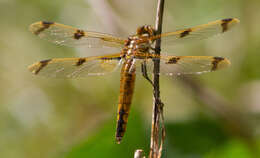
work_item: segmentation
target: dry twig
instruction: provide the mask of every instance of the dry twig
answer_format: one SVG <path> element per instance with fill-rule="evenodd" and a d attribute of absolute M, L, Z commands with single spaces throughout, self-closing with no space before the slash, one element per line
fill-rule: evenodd
<path fill-rule="evenodd" d="M 163 112 L 163 103 L 161 102 L 160 95 L 159 77 L 160 67 L 160 60 L 154 60 L 153 82 L 153 92 L 154 98 L 153 109 L 152 124 L 151 135 L 150 152 L 149 157 L 152 158 L 160 158 L 161 156 L 165 135 L 164 121 Z M 157 11 L 155 28 L 156 32 L 156 34 L 161 34 L 162 30 L 163 13 L 164 9 L 164 0 L 158 0 Z M 155 54 L 156 54 L 160 55 L 160 51 L 161 39 L 157 39 L 155 45 Z"/>

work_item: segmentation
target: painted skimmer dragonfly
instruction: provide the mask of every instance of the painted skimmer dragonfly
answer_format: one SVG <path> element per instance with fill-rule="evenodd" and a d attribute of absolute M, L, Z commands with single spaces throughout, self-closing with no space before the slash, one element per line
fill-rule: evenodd
<path fill-rule="evenodd" d="M 173 44 L 179 42 L 194 40 L 204 39 L 217 34 L 226 32 L 233 26 L 239 22 L 239 20 L 235 18 L 228 18 L 189 28 L 173 32 L 169 32 L 156 35 L 154 30 L 151 26 L 147 25 L 138 28 L 135 35 L 130 36 L 126 39 L 124 39 L 107 34 L 89 31 L 86 31 L 69 26 L 57 23 L 43 21 L 34 23 L 30 25 L 30 31 L 41 38 L 59 45 L 71 46 L 84 45 L 91 47 L 102 46 L 114 47 L 121 48 L 121 52 L 103 56 L 99 56 L 79 58 L 60 58 L 44 60 L 33 64 L 28 67 L 33 74 L 51 77 L 64 78 L 69 78 L 84 77 L 90 75 L 103 75 L 112 72 L 121 65 L 120 93 L 117 114 L 117 122 L 116 139 L 119 144 L 126 130 L 132 97 L 134 90 L 135 79 L 138 72 L 142 73 L 145 64 L 145 73 L 153 73 L 153 60 L 160 60 L 160 74 L 165 75 L 199 74 L 205 72 L 213 71 L 227 67 L 231 62 L 227 59 L 222 57 L 208 56 L 167 56 L 154 54 L 152 46 L 155 40 L 161 38 L 162 42 L 169 42 Z"/>

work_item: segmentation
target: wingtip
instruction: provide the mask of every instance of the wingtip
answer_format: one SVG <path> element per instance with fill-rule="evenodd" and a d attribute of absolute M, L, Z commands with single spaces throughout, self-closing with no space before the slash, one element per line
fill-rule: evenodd
<path fill-rule="evenodd" d="M 32 23 L 29 27 L 29 32 L 30 30 L 33 34 L 38 35 L 43 31 L 48 28 L 52 25 L 56 23 L 52 22 L 44 21 L 37 21 L 39 22 Z"/>
<path fill-rule="evenodd" d="M 28 66 L 27 69 L 32 73 L 36 75 L 36 66 L 39 64 L 35 63 L 33 64 Z"/>
<path fill-rule="evenodd" d="M 227 65 L 228 66 L 232 65 L 231 64 L 230 60 L 226 59 Z"/>
<path fill-rule="evenodd" d="M 224 22 L 229 23 L 229 22 L 232 23 L 239 23 L 241 21 L 237 18 L 226 18 L 221 20 Z"/>
<path fill-rule="evenodd" d="M 230 60 L 226 59 L 228 58 L 223 58 L 223 60 L 220 60 L 217 66 L 217 70 L 223 69 L 229 67 L 231 64 Z"/>
<path fill-rule="evenodd" d="M 237 18 L 233 18 L 233 21 L 236 23 L 240 23 L 240 20 Z"/>
<path fill-rule="evenodd" d="M 29 25 L 28 30 L 34 34 L 35 32 L 35 26 L 38 25 L 40 25 L 38 24 L 42 22 L 40 21 L 36 22 L 35 22 Z"/>

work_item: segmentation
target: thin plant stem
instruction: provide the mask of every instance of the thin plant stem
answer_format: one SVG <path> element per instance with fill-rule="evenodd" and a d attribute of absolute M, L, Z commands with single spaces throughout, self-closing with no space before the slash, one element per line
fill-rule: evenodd
<path fill-rule="evenodd" d="M 152 158 L 160 158 L 161 156 L 164 141 L 165 135 L 164 121 L 163 112 L 163 103 L 161 102 L 160 95 L 159 75 L 160 71 L 160 60 L 154 60 L 153 83 L 153 105 L 152 124 L 151 133 L 150 152 L 149 157 Z M 156 33 L 157 34 L 161 34 L 162 30 L 163 13 L 164 9 L 164 0 L 158 0 L 157 10 L 155 27 Z M 160 38 L 156 40 L 155 45 L 155 54 L 160 55 L 161 40 Z M 161 127 L 160 125 L 161 122 Z"/>

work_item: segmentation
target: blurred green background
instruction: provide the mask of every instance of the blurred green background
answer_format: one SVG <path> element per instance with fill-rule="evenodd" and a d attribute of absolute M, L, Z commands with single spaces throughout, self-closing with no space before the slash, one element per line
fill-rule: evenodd
<path fill-rule="evenodd" d="M 27 66 L 39 60 L 61 57 L 87 56 L 120 51 L 112 49 L 99 49 L 73 48 L 58 46 L 40 39 L 28 31 L 28 27 L 31 23 L 43 20 L 57 22 L 89 30 L 109 33 L 125 37 L 130 34 L 134 34 L 137 27 L 141 25 L 155 23 L 156 1 L 144 0 L 107 0 L 59 0 L 55 1 L 47 0 L 0 0 L 0 54 L 0 158 L 70 158 L 103 157 L 133 157 L 135 149 L 143 149 L 147 155 L 149 151 L 150 129 L 152 106 L 152 87 L 142 76 L 138 76 L 127 130 L 124 139 L 120 145 L 115 144 L 115 127 L 116 111 L 119 92 L 119 72 L 106 76 L 95 76 L 79 79 L 57 79 L 34 76 L 27 70 Z M 231 31 L 207 40 L 169 47 L 162 44 L 162 53 L 172 55 L 204 55 L 223 56 L 229 58 L 232 63 L 231 67 L 221 71 L 195 76 L 189 76 L 189 81 L 174 77 L 161 77 L 161 96 L 165 106 L 166 132 L 166 140 L 163 157 L 176 158 L 259 158 L 260 142 L 260 59 L 259 55 L 260 47 L 260 0 L 193 0 L 166 0 L 163 27 L 163 31 L 173 31 L 177 29 L 193 26 L 224 18 L 235 17 L 240 19 L 241 23 Z"/>

